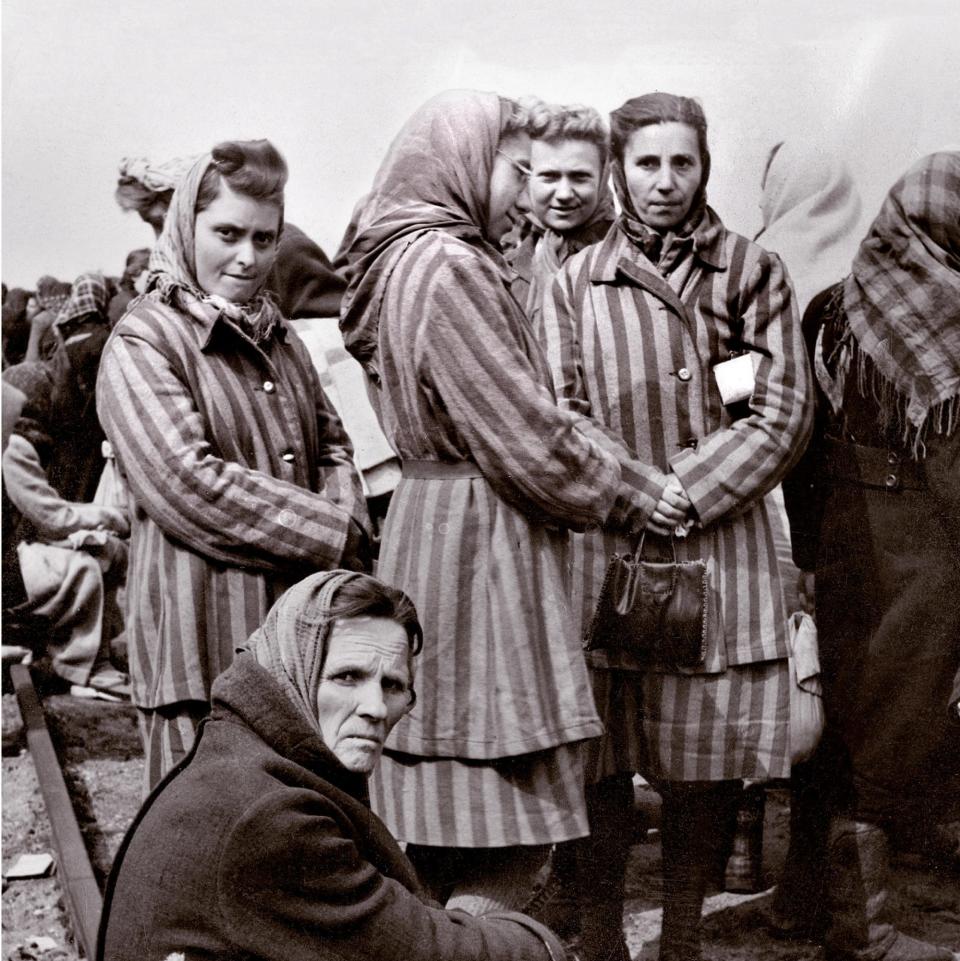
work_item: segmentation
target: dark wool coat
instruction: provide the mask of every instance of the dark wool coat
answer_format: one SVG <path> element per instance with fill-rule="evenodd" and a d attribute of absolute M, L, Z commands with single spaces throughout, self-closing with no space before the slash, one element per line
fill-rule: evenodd
<path fill-rule="evenodd" d="M 107 886 L 97 953 L 98 961 L 160 961 L 173 951 L 184 952 L 188 961 L 198 958 L 253 961 L 396 961 L 454 961 L 470 959 L 545 961 L 564 958 L 564 949 L 548 930 L 522 915 L 489 915 L 479 918 L 441 908 L 422 894 L 412 866 L 380 820 L 368 809 L 365 778 L 345 770 L 271 677 L 248 656 L 241 656 L 213 685 L 213 714 L 202 725 L 192 752 L 151 794 L 121 845 Z"/>
<path fill-rule="evenodd" d="M 825 395 L 818 389 L 815 434 L 805 456 L 784 485 L 796 563 L 802 570 L 815 570 L 817 620 L 827 722 L 840 744 L 828 781 L 840 789 L 835 802 L 865 820 L 912 817 L 944 800 L 951 774 L 960 774 L 960 754 L 948 710 L 960 661 L 960 568 L 956 546 L 960 541 L 960 429 L 948 437 L 928 434 L 925 457 L 914 461 L 897 428 L 881 431 L 876 400 L 862 397 L 852 370 L 843 393 L 843 420 L 834 415 Z M 812 357 L 821 327 L 832 311 L 833 287 L 813 299 L 803 321 L 804 335 Z M 822 353 L 829 358 L 833 346 L 826 326 Z"/>

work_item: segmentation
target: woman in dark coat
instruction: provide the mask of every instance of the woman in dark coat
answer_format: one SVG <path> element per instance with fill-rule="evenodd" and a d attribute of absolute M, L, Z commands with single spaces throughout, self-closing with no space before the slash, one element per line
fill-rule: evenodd
<path fill-rule="evenodd" d="M 188 959 L 267 961 L 394 961 L 561 961 L 564 949 L 547 929 L 518 913 L 479 917 L 445 911 L 425 898 L 413 868 L 383 824 L 368 808 L 366 783 L 390 730 L 413 705 L 413 659 L 423 639 L 414 607 L 404 593 L 366 575 L 337 570 L 310 576 L 282 596 L 230 668 L 213 685 L 213 714 L 202 724 L 193 750 L 148 799 L 120 848 L 107 886 L 97 954 L 99 961 L 158 961 L 177 951 Z"/>
<path fill-rule="evenodd" d="M 828 959 L 934 959 L 955 957 L 950 951 L 912 940 L 880 920 L 886 893 L 887 831 L 934 817 L 955 797 L 960 754 L 949 716 L 953 681 L 960 663 L 960 569 L 956 561 L 960 530 L 960 210 L 960 152 L 942 152 L 920 160 L 895 184 L 855 258 L 850 276 L 813 299 L 803 324 L 818 383 L 817 423 L 811 448 L 785 487 L 797 566 L 816 573 L 816 604 L 828 737 L 818 759 L 822 769 L 815 794 L 825 798 L 831 816 L 823 877 L 827 914 L 825 943 Z"/>

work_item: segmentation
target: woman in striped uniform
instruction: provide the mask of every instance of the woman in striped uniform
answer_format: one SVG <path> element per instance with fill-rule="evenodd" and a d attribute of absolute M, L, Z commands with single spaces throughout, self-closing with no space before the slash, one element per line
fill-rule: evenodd
<path fill-rule="evenodd" d="M 474 909 L 515 904 L 547 844 L 583 835 L 587 829 L 582 790 L 581 741 L 601 733 L 568 600 L 565 529 L 610 523 L 626 530 L 641 513 L 647 496 L 623 483 L 617 458 L 601 450 L 602 440 L 590 420 L 557 408 L 546 363 L 522 309 L 509 292 L 510 272 L 495 244 L 509 227 L 526 184 L 530 148 L 524 111 L 494 94 L 459 91 L 439 95 L 415 113 L 394 141 L 358 216 L 356 235 L 346 252 L 349 282 L 341 324 L 347 346 L 371 376 L 386 434 L 403 462 L 403 475 L 385 522 L 378 574 L 414 599 L 425 631 L 418 704 L 391 737 L 372 790 L 372 806 L 408 848 L 423 878 L 439 891 L 445 877 L 458 888 L 449 902 Z"/>
<path fill-rule="evenodd" d="M 699 923 L 707 873 L 717 854 L 713 842 L 737 779 L 789 776 L 788 721 L 789 697 L 785 621 L 769 510 L 763 498 L 801 454 L 810 428 L 810 381 L 790 286 L 779 259 L 725 228 L 704 198 L 710 163 L 703 110 L 693 99 L 653 93 L 629 101 L 611 115 L 613 178 L 623 214 L 602 242 L 576 255 L 562 268 L 542 307 L 545 343 L 562 407 L 600 420 L 634 452 L 664 495 L 668 508 L 656 511 L 647 525 L 647 555 L 672 556 L 671 540 L 678 526 L 690 535 L 672 541 L 679 559 L 705 559 L 712 603 L 719 616 L 700 667 L 682 672 L 664 665 L 648 671 L 624 654 L 600 651 L 592 655 L 597 705 L 607 729 L 587 776 L 609 785 L 604 821 L 592 820 L 592 849 L 583 855 L 609 874 L 604 885 L 611 912 L 619 919 L 623 895 L 623 832 L 609 827 L 626 777 L 639 769 L 663 795 L 664 918 L 660 957 L 665 961 L 700 958 Z M 634 550 L 637 544 L 608 532 L 592 532 L 574 540 L 574 600 L 585 627 L 589 624 L 610 554 Z M 723 406 L 712 368 L 744 350 L 754 357 L 754 385 L 744 400 Z"/>
<path fill-rule="evenodd" d="M 178 186 L 150 264 L 150 290 L 126 313 L 104 350 L 97 388 L 97 412 L 128 482 L 133 502 L 127 621 L 133 699 L 140 711 L 150 787 L 190 749 L 196 725 L 207 712 L 210 686 L 285 588 L 313 570 L 355 565 L 366 550 L 366 510 L 348 439 L 321 388 L 305 346 L 286 326 L 272 298 L 259 292 L 272 266 L 282 223 L 286 163 L 269 141 L 225 142 L 197 161 Z"/>

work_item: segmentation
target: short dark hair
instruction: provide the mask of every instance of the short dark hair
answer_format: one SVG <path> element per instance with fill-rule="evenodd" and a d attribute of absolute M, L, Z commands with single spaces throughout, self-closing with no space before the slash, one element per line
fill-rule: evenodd
<path fill-rule="evenodd" d="M 288 176 L 287 164 L 278 150 L 266 139 L 248 141 L 227 141 L 217 144 L 212 151 L 212 160 L 201 180 L 194 211 L 198 213 L 209 207 L 220 193 L 221 182 L 225 181 L 231 190 L 257 200 L 276 204 L 282 212 L 285 186 Z"/>
<path fill-rule="evenodd" d="M 701 187 L 708 182 L 710 166 L 710 156 L 707 141 L 707 122 L 702 106 L 693 98 L 661 92 L 655 92 L 630 99 L 610 114 L 611 146 L 614 158 L 622 165 L 626 143 L 635 130 L 647 125 L 673 122 L 685 123 L 696 130 L 703 173 Z"/>
<path fill-rule="evenodd" d="M 358 574 L 344 582 L 336 591 L 329 604 L 328 617 L 330 622 L 357 617 L 383 617 L 394 621 L 402 627 L 407 634 L 412 657 L 420 654 L 423 642 L 423 633 L 413 601 L 401 590 L 391 586 L 370 575 Z"/>

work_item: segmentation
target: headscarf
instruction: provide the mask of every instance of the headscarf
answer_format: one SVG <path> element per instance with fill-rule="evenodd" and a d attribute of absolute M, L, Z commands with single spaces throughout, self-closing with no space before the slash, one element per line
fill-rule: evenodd
<path fill-rule="evenodd" d="M 38 280 L 36 297 L 40 309 L 49 311 L 55 316 L 59 314 L 66 304 L 72 291 L 72 285 L 57 279 L 49 275 L 45 275 Z"/>
<path fill-rule="evenodd" d="M 330 614 L 330 607 L 338 591 L 346 582 L 365 575 L 355 572 L 336 570 L 311 575 L 287 590 L 271 608 L 262 626 L 251 635 L 246 646 L 259 665 L 266 669 L 282 688 L 287 696 L 319 734 L 320 729 L 317 705 L 317 696 L 327 652 L 328 639 L 333 623 Z"/>
<path fill-rule="evenodd" d="M 657 92 L 630 99 L 610 114 L 614 148 L 611 167 L 614 191 L 621 210 L 618 220 L 619 229 L 666 273 L 688 247 L 696 247 L 697 241 L 694 235 L 703 220 L 706 209 L 706 189 L 710 174 L 711 159 L 706 139 L 706 119 L 700 104 L 691 98 L 661 92 Z M 687 123 L 697 132 L 702 164 L 701 182 L 683 221 L 662 234 L 647 226 L 641 219 L 634 206 L 626 181 L 623 163 L 624 143 L 618 143 L 617 128 L 633 131 L 643 126 L 667 122 Z"/>
<path fill-rule="evenodd" d="M 858 242 L 857 230 L 861 213 L 860 197 L 846 166 L 842 161 L 815 147 L 786 142 L 774 147 L 768 159 L 760 204 L 764 226 L 755 239 L 764 248 L 779 255 L 786 265 L 793 283 L 801 316 L 814 296 L 837 282 L 848 273 Z"/>
<path fill-rule="evenodd" d="M 107 307 L 110 299 L 115 291 L 113 284 L 100 272 L 90 272 L 79 275 L 72 285 L 68 299 L 57 315 L 54 324 L 63 334 L 74 321 L 92 314 L 97 314 L 106 322 Z"/>
<path fill-rule="evenodd" d="M 925 430 L 948 434 L 955 428 L 960 400 L 960 151 L 934 153 L 915 163 L 890 191 L 859 250 L 843 286 L 843 308 L 853 338 L 852 357 L 862 395 L 875 395 L 888 422 L 899 421 L 906 439 L 913 438 L 914 450 L 920 450 Z M 866 370 L 864 356 L 872 362 L 872 371 Z"/>
<path fill-rule="evenodd" d="M 399 241 L 410 243 L 425 230 L 438 229 L 483 248 L 499 262 L 501 255 L 483 234 L 487 226 L 489 183 L 503 122 L 501 100 L 495 93 L 455 90 L 437 95 L 417 110 L 398 133 L 379 169 L 362 210 L 357 213 L 356 234 L 341 255 L 346 263 L 348 287 L 342 303 L 340 325 L 347 350 L 361 363 L 374 382 L 380 382 L 377 356 L 381 289 L 385 266 Z"/>
<path fill-rule="evenodd" d="M 239 326 L 256 342 L 268 339 L 281 319 L 279 310 L 269 293 L 261 289 L 246 305 L 235 304 L 218 295 L 211 295 L 200 289 L 195 270 L 195 231 L 196 203 L 202 178 L 212 161 L 212 155 L 208 153 L 199 158 L 183 177 L 175 189 L 162 231 L 150 256 L 148 290 L 155 289 L 161 301 L 206 323 L 223 315 Z"/>
<path fill-rule="evenodd" d="M 160 163 L 151 163 L 146 157 L 122 158 L 119 169 L 119 177 L 121 181 L 135 181 L 151 192 L 162 193 L 175 190 L 179 182 L 200 158 L 196 155 L 188 157 L 179 157 Z"/>

